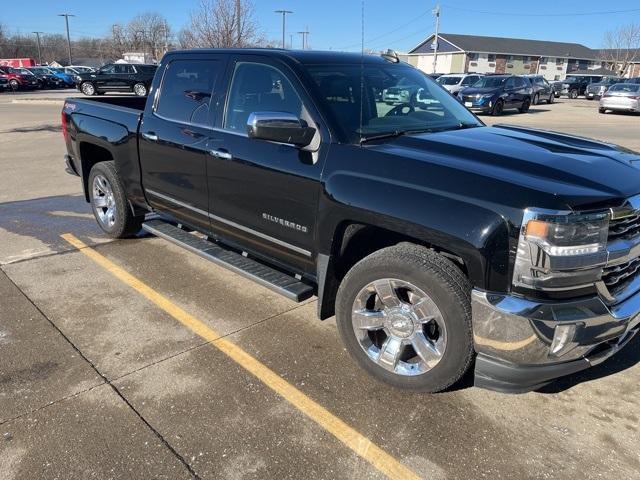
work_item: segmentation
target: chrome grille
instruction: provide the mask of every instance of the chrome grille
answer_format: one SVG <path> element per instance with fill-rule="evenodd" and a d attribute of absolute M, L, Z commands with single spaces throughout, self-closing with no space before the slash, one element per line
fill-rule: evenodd
<path fill-rule="evenodd" d="M 618 293 L 625 289 L 629 284 L 633 280 L 640 270 L 640 257 L 637 257 L 625 263 L 604 268 L 603 273 L 602 280 L 611 294 L 615 296 Z"/>
<path fill-rule="evenodd" d="M 622 238 L 623 239 L 630 239 L 635 237 L 640 234 L 640 213 L 636 213 L 625 217 L 610 220 L 608 239 L 610 241 Z"/>

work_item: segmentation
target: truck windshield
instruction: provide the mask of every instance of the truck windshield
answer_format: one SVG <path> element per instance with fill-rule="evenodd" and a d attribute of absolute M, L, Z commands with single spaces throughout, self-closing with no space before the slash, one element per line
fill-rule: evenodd
<path fill-rule="evenodd" d="M 319 95 L 351 142 L 357 143 L 371 137 L 377 137 L 387 134 L 397 134 L 419 132 L 434 132 L 482 125 L 482 123 L 461 104 L 433 80 L 420 71 L 406 64 L 368 64 L 308 65 L 307 69 L 317 87 Z"/>

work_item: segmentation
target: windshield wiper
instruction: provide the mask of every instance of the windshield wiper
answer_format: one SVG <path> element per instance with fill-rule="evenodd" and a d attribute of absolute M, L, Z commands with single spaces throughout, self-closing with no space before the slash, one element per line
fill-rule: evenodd
<path fill-rule="evenodd" d="M 408 134 L 421 133 L 434 131 L 429 128 L 423 128 L 421 129 L 415 129 L 397 130 L 390 132 L 386 132 L 381 134 L 368 136 L 366 137 L 361 137 L 360 142 L 361 145 L 369 141 L 382 139 L 393 138 Z"/>

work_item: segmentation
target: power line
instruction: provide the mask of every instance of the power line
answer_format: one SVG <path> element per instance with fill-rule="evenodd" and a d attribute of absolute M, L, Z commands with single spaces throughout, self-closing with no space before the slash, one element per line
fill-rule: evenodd
<path fill-rule="evenodd" d="M 640 8 L 633 9 L 604 11 L 584 12 L 575 11 L 570 13 L 521 13 L 500 11 L 488 11 L 471 9 L 463 7 L 459 7 L 448 4 L 443 4 L 445 7 L 456 10 L 479 14 L 503 16 L 537 17 L 566 17 L 583 16 L 606 15 L 628 13 L 640 12 Z"/>
<path fill-rule="evenodd" d="M 433 9 L 428 9 L 416 17 L 409 21 L 398 26 L 393 29 L 364 41 L 368 43 L 374 42 L 379 39 L 392 34 L 415 22 L 431 13 Z M 342 47 L 337 48 L 337 50 L 347 50 L 347 49 L 361 46 L 360 42 L 353 44 Z"/>

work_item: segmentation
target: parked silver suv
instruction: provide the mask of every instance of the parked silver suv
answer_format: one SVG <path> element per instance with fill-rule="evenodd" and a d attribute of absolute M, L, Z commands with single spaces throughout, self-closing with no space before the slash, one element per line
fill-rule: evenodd
<path fill-rule="evenodd" d="M 460 90 L 474 85 L 483 75 L 478 74 L 447 74 L 439 77 L 436 81 L 452 94 L 456 97 Z"/>

